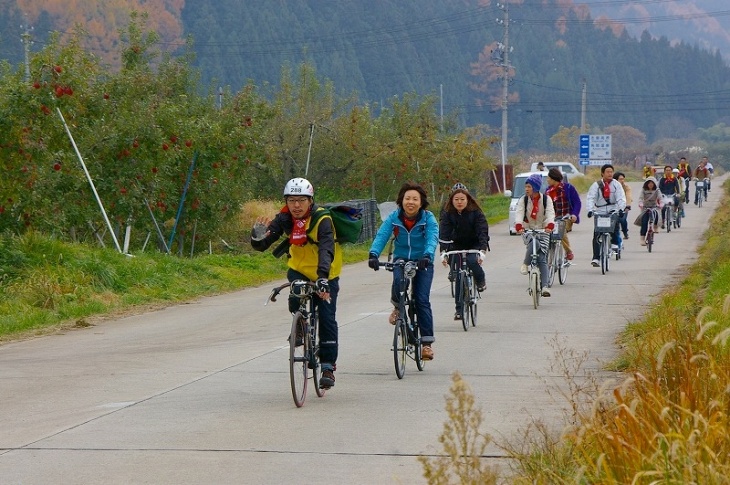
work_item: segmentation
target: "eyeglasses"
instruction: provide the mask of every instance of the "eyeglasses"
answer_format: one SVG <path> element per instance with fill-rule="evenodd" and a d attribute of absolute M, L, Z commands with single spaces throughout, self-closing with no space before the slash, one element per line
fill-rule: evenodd
<path fill-rule="evenodd" d="M 302 205 L 308 202 L 309 198 L 305 197 L 297 198 L 288 197 L 286 201 L 287 203 L 291 203 L 293 205 Z"/>

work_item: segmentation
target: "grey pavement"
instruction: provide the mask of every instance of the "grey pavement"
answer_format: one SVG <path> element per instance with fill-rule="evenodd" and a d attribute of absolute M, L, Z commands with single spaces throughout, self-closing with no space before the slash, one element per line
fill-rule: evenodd
<path fill-rule="evenodd" d="M 601 368 L 617 354 L 615 338 L 628 322 L 651 310 L 652 298 L 681 277 L 719 200 L 721 179 L 704 207 L 688 206 L 682 229 L 658 235 L 653 253 L 638 245 L 638 227 L 632 226 L 622 259 L 613 263 L 607 276 L 589 265 L 592 220 L 585 218 L 570 235 L 576 256 L 565 286 L 557 285 L 536 311 L 526 291 L 528 279 L 517 271 L 525 250 L 520 237 L 508 235 L 506 222 L 491 227 L 492 247 L 486 262 L 488 289 L 479 305 L 478 324 L 466 333 L 453 318 L 454 309 L 445 269 L 438 265 L 432 293 L 436 332 L 435 359 L 420 373 L 410 361 L 402 381 L 395 376 L 391 349 L 393 327 L 388 324 L 390 272 L 370 270 L 364 262 L 344 268 L 338 305 L 340 348 L 336 386 L 319 399 L 310 388 L 304 408 L 295 408 L 289 390 L 286 299 L 263 306 L 275 282 L 229 294 L 206 298 L 144 314 L 105 321 L 95 326 L 0 346 L 0 484 L 81 484 L 314 483 L 424 483 L 417 456 L 441 454 L 438 438 L 446 419 L 445 400 L 455 370 L 470 383 L 485 420 L 482 429 L 500 440 L 511 439 L 535 417 L 560 429 L 566 403 L 548 396 L 546 383 L 561 384 L 560 372 L 550 366 L 559 347 L 575 354 L 588 353 L 587 369 L 609 377 Z M 504 465 L 504 454 L 498 446 L 489 446 L 489 460 Z M 633 183 L 635 197 L 640 184 Z"/>

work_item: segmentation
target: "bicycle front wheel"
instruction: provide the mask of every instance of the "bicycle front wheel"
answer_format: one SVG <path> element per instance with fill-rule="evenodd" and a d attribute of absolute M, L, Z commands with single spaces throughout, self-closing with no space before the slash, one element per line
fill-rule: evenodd
<path fill-rule="evenodd" d="M 398 379 L 402 379 L 405 372 L 405 364 L 408 346 L 406 326 L 405 320 L 401 316 L 396 322 L 394 331 L 393 348 L 395 371 Z"/>
<path fill-rule="evenodd" d="M 314 313 L 310 319 L 311 323 L 310 328 L 309 337 L 311 344 L 308 348 L 311 349 L 309 357 L 309 366 L 312 371 L 313 382 L 317 396 L 322 397 L 325 395 L 326 389 L 320 387 L 320 380 L 322 372 L 322 368 L 320 360 L 320 356 L 318 338 L 318 314 Z"/>
<path fill-rule="evenodd" d="M 540 288 L 539 279 L 536 271 L 532 270 L 530 273 L 530 289 L 531 291 L 534 309 L 537 309 L 539 305 L 540 292 Z"/>
<path fill-rule="evenodd" d="M 414 311 L 411 318 L 412 325 L 413 343 L 412 341 L 414 355 L 413 356 L 414 360 L 419 371 L 423 371 L 425 367 L 425 362 L 422 355 L 422 346 L 420 333 L 420 329 L 417 322 L 417 317 Z"/>
<path fill-rule="evenodd" d="M 470 320 L 469 305 L 470 298 L 469 289 L 469 279 L 465 273 L 460 273 L 460 280 L 461 282 L 460 287 L 460 291 L 461 301 L 460 310 L 462 318 L 462 324 L 464 331 L 467 331 L 469 327 L 469 318 Z"/>
<path fill-rule="evenodd" d="M 610 247 L 610 239 L 607 233 L 602 235 L 601 250 L 601 266 L 602 274 L 605 274 L 609 269 L 609 263 L 610 259 L 609 255 Z"/>
<path fill-rule="evenodd" d="M 306 322 L 298 311 L 294 316 L 289 340 L 290 348 L 289 363 L 290 361 L 290 379 L 292 396 L 296 406 L 299 407 L 303 406 L 306 395 L 308 376 L 308 360 L 307 356 L 308 336 L 306 333 Z"/>
<path fill-rule="evenodd" d="M 652 233 L 651 231 L 647 233 L 646 240 L 647 249 L 650 254 L 652 252 L 653 238 L 653 231 Z"/>

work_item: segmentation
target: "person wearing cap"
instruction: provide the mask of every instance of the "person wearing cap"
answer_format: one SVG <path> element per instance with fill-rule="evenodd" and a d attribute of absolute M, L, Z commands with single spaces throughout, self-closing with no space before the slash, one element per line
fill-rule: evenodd
<path fill-rule="evenodd" d="M 284 191 L 285 205 L 272 220 L 266 217 L 257 217 L 251 236 L 251 246 L 258 251 L 265 251 L 284 234 L 286 238 L 283 243 L 288 249 L 288 266 L 287 277 L 288 281 L 305 280 L 316 282 L 317 288 L 315 299 L 319 316 L 320 360 L 322 368 L 320 387 L 327 389 L 335 385 L 334 373 L 338 354 L 338 325 L 336 319 L 336 306 L 339 289 L 339 278 L 342 267 L 342 254 L 339 243 L 335 241 L 334 225 L 330 216 L 324 215 L 318 218 L 315 227 L 310 229 L 312 214 L 319 209 L 314 202 L 314 189 L 311 183 L 303 178 L 295 178 L 287 182 Z M 298 298 L 289 296 L 289 310 L 293 313 L 297 311 L 299 304 Z"/>
<path fill-rule="evenodd" d="M 658 186 L 661 193 L 666 197 L 672 199 L 673 207 L 667 204 L 663 207 L 661 215 L 661 228 L 664 229 L 669 213 L 668 211 L 677 209 L 679 205 L 679 195 L 681 194 L 681 190 L 679 182 L 673 171 L 673 168 L 669 165 L 665 165 L 663 172 L 663 176 L 659 181 Z"/>
<path fill-rule="evenodd" d="M 685 203 L 689 203 L 690 199 L 690 189 L 689 182 L 691 178 L 692 171 L 690 166 L 685 157 L 681 157 L 679 162 L 677 166 L 678 172 L 678 176 L 684 183 L 684 188 L 683 197 Z"/>
<path fill-rule="evenodd" d="M 601 179 L 593 183 L 590 187 L 586 197 L 587 215 L 590 219 L 595 213 L 601 215 L 608 215 L 612 212 L 617 211 L 620 217 L 623 211 L 626 207 L 626 202 L 625 193 L 621 185 L 618 181 L 613 179 L 614 168 L 612 164 L 608 164 L 601 165 Z M 600 246 L 599 239 L 600 233 L 596 232 L 594 226 L 594 232 L 592 244 L 593 253 L 591 263 L 594 268 L 600 266 L 599 256 L 600 250 Z M 618 249 L 619 224 L 615 224 L 614 230 L 611 236 L 612 249 Z"/>
<path fill-rule="evenodd" d="M 548 171 L 548 186 L 546 193 L 553 201 L 555 216 L 558 219 L 567 216 L 571 216 L 565 222 L 565 232 L 562 239 L 562 244 L 565 250 L 567 260 L 573 260 L 574 256 L 567 233 L 571 231 L 573 224 L 580 222 L 580 213 L 582 205 L 580 196 L 574 186 L 567 182 L 563 182 L 563 175 L 558 168 L 554 167 Z"/>
<path fill-rule="evenodd" d="M 641 211 L 634 222 L 634 225 L 640 226 L 640 246 L 646 246 L 646 241 L 645 237 L 647 233 L 652 209 L 659 209 L 661 206 L 661 193 L 658 188 L 657 181 L 654 177 L 648 177 L 643 184 L 641 191 L 639 195 L 638 204 Z M 654 221 L 653 231 L 657 233 L 656 221 Z"/>
<path fill-rule="evenodd" d="M 543 162 L 541 160 L 539 163 L 538 161 L 537 167 L 536 167 L 538 171 L 545 171 L 545 166 Z"/>
<path fill-rule="evenodd" d="M 485 254 L 489 247 L 489 229 L 486 217 L 476 201 L 465 186 L 459 183 L 455 185 L 445 206 L 440 215 L 439 236 L 442 251 L 479 250 L 479 254 L 466 254 L 466 262 L 475 278 L 477 291 L 482 292 L 486 289 L 485 273 L 481 266 L 485 258 Z M 450 259 L 442 257 L 442 264 L 446 267 L 451 267 L 456 275 L 456 287 L 459 288 L 461 283 L 458 270 L 452 266 L 457 258 Z M 461 311 L 461 292 L 456 292 L 455 297 L 456 312 L 454 318 L 459 321 L 463 318 Z"/>
<path fill-rule="evenodd" d="M 515 228 L 518 234 L 522 234 L 526 229 L 552 231 L 554 227 L 555 214 L 552 198 L 540 192 L 543 176 L 534 173 L 527 178 L 525 186 L 525 195 L 518 200 L 516 211 L 518 215 L 523 214 L 523 219 L 515 224 Z M 541 291 L 543 297 L 550 297 L 551 293 L 546 285 L 548 281 L 547 253 L 549 242 L 549 237 L 538 239 L 538 257 L 537 261 L 541 279 Z M 526 248 L 525 258 L 519 272 L 526 275 L 532 256 L 532 249 L 531 240 L 525 240 Z"/>
<path fill-rule="evenodd" d="M 618 222 L 619 222 L 624 239 L 629 240 L 628 227 L 628 213 L 631 209 L 632 199 L 631 191 L 631 187 L 626 183 L 625 178 L 625 174 L 622 172 L 614 172 L 613 178 L 619 182 L 624 190 L 625 195 L 626 199 L 626 207 L 624 211 L 623 217 L 620 218 Z"/>

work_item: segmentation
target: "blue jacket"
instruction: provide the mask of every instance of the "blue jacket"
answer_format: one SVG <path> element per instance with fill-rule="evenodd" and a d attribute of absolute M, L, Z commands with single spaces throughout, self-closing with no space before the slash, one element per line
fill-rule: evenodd
<path fill-rule="evenodd" d="M 416 224 L 409 233 L 406 228 L 403 221 L 403 210 L 399 208 L 388 216 L 380 227 L 374 239 L 369 252 L 376 255 L 380 255 L 388 242 L 391 235 L 395 234 L 394 250 L 393 254 L 395 259 L 417 260 L 427 255 L 434 262 L 438 241 L 438 223 L 433 213 L 427 210 L 420 209 Z"/>

